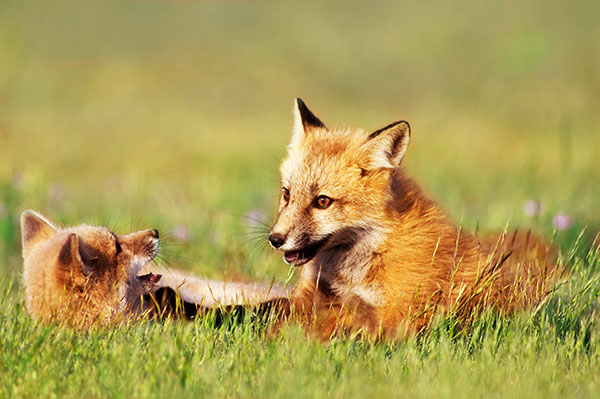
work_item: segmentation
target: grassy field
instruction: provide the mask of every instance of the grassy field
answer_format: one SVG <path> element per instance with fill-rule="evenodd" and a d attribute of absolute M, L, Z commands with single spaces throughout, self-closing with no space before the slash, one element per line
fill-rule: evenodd
<path fill-rule="evenodd" d="M 525 397 L 529 398 L 600 397 L 600 251 L 595 236 L 600 230 L 600 23 L 600 2 L 589 0 L 483 2 L 434 0 L 408 4 L 377 2 L 176 1 L 44 2 L 5 0 L 0 3 L 0 397 L 387 397 L 420 398 Z M 268 338 L 251 321 L 215 330 L 207 319 L 189 323 L 147 323 L 82 334 L 61 327 L 36 325 L 25 313 L 22 302 L 19 213 L 34 208 L 66 226 L 83 222 L 107 225 L 120 233 L 139 228 L 158 228 L 164 238 L 163 262 L 212 278 L 285 281 L 289 272 L 278 254 L 268 249 L 261 222 L 272 222 L 279 192 L 277 169 L 290 136 L 292 99 L 299 96 L 329 125 L 354 125 L 374 130 L 398 119 L 410 120 L 414 136 L 405 161 L 408 171 L 465 229 L 500 230 L 506 226 L 536 229 L 558 246 L 573 276 L 544 307 L 508 318 L 487 314 L 467 330 L 458 330 L 451 319 L 441 320 L 427 336 L 405 342 L 374 345 L 342 337 L 327 345 L 319 344 L 291 326 L 275 339 Z M 541 211 L 532 213 L 531 204 L 541 204 Z"/>

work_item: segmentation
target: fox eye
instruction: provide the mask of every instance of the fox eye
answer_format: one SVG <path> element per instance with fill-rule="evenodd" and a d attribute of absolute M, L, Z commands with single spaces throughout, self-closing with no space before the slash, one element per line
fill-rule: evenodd
<path fill-rule="evenodd" d="M 317 208 L 321 209 L 325 209 L 329 207 L 332 203 L 333 201 L 331 198 L 324 195 L 320 195 L 315 199 L 314 206 Z"/>
<path fill-rule="evenodd" d="M 122 248 L 119 242 L 117 241 L 115 241 L 116 247 L 116 252 L 115 254 L 117 255 L 122 252 Z"/>
<path fill-rule="evenodd" d="M 288 189 L 284 187 L 283 189 L 282 187 L 282 196 L 285 202 L 287 203 L 289 201 L 290 197 L 290 193 Z"/>

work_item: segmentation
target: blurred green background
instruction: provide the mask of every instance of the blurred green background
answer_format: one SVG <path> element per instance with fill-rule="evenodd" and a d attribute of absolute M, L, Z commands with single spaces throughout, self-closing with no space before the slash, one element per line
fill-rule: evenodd
<path fill-rule="evenodd" d="M 65 225 L 84 222 L 106 224 L 122 234 L 131 229 L 155 227 L 165 233 L 164 261 L 214 278 L 284 279 L 288 272 L 279 255 L 265 248 L 265 229 L 259 223 L 272 221 L 279 192 L 277 169 L 290 136 L 292 99 L 299 96 L 329 125 L 356 126 L 374 130 L 400 118 L 410 121 L 414 137 L 406 161 L 407 168 L 456 220 L 471 229 L 501 229 L 506 225 L 536 228 L 549 237 L 554 233 L 553 217 L 561 212 L 572 218 L 574 226 L 558 233 L 559 242 L 571 242 L 584 225 L 592 238 L 600 225 L 598 202 L 600 195 L 600 1 L 528 1 L 497 2 L 465 1 L 380 2 L 178 1 L 40 2 L 2 0 L 0 8 L 0 271 L 15 278 L 21 269 L 18 217 L 23 209 L 32 208 Z M 541 215 L 531 217 L 522 212 L 525 201 L 543 203 Z"/>

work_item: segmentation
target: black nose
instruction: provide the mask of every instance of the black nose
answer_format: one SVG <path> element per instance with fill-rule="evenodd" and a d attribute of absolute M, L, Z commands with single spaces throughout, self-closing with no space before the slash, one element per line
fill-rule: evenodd
<path fill-rule="evenodd" d="M 276 233 L 271 233 L 268 238 L 271 245 L 275 248 L 279 248 L 284 243 L 285 239 L 284 235 Z"/>
<path fill-rule="evenodd" d="M 155 238 L 159 238 L 159 233 L 157 229 L 152 229 L 153 237 Z"/>

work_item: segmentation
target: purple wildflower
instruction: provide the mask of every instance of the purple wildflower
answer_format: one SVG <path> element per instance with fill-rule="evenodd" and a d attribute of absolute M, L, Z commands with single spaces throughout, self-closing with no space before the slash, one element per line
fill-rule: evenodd
<path fill-rule="evenodd" d="M 174 227 L 173 232 L 173 237 L 177 240 L 182 242 L 186 242 L 189 241 L 189 231 L 187 227 L 181 224 L 179 224 Z"/>
<path fill-rule="evenodd" d="M 534 200 L 528 200 L 524 203 L 523 210 L 526 215 L 531 217 L 536 216 L 543 214 L 545 209 L 542 203 L 538 201 Z"/>
<path fill-rule="evenodd" d="M 571 227 L 573 223 L 573 218 L 563 213 L 559 213 L 554 216 L 553 220 L 553 224 L 559 231 L 567 229 Z"/>

